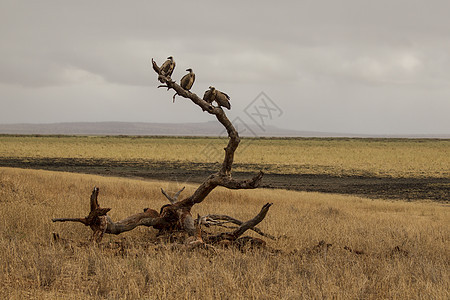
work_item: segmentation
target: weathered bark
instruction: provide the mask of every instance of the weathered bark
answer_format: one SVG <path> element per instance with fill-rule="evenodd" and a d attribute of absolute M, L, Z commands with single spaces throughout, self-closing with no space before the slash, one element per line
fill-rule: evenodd
<path fill-rule="evenodd" d="M 240 236 L 248 230 L 255 227 L 258 224 L 264 219 L 272 203 L 266 203 L 262 208 L 260 212 L 253 218 L 243 223 L 235 230 L 231 232 L 216 234 L 218 235 L 209 236 L 206 240 L 211 243 L 216 243 L 222 240 L 228 240 L 233 241 L 240 237 Z"/>
<path fill-rule="evenodd" d="M 210 214 L 199 218 L 201 219 L 200 220 L 200 224 L 205 226 L 207 227 L 214 226 L 218 226 L 226 228 L 238 228 L 235 226 L 230 226 L 224 225 L 230 223 L 235 224 L 239 226 L 243 224 L 244 222 L 227 215 L 215 214 Z M 267 233 L 263 232 L 262 230 L 257 227 L 254 227 L 249 229 L 257 233 L 262 236 L 269 238 L 269 239 L 276 240 L 276 237 Z"/>
<path fill-rule="evenodd" d="M 54 218 L 53 217 L 52 222 L 79 222 L 85 225 L 88 225 L 86 221 L 86 218 Z"/>
<path fill-rule="evenodd" d="M 93 232 L 92 240 L 96 242 L 100 242 L 104 234 L 107 229 L 107 219 L 106 215 L 110 208 L 101 208 L 98 202 L 98 197 L 99 189 L 95 186 L 90 198 L 90 212 L 88 216 L 84 218 L 62 218 L 52 219 L 53 222 L 68 222 L 66 221 L 74 222 L 78 222 L 82 223 L 88 227 L 89 225 Z"/>
<path fill-rule="evenodd" d="M 234 154 L 241 140 L 238 133 L 220 106 L 215 107 L 193 93 L 184 89 L 169 77 L 161 74 L 160 68 L 152 58 L 153 69 L 158 75 L 158 79 L 163 85 L 157 86 L 175 90 L 177 95 L 189 99 L 203 110 L 215 116 L 227 131 L 229 140 L 225 150 L 224 160 L 218 172 L 212 174 L 197 188 L 193 194 L 181 200 L 177 200 L 184 188 L 177 192 L 174 196 L 169 196 L 162 188 L 161 191 L 170 203 L 161 207 L 160 212 L 150 209 L 144 209 L 144 212 L 133 215 L 117 222 L 113 221 L 107 214 L 110 208 L 101 208 L 98 202 L 98 188 L 94 188 L 91 197 L 91 209 L 89 215 L 84 218 L 61 218 L 53 219 L 53 222 L 79 222 L 91 227 L 94 232 L 93 239 L 99 243 L 104 233 L 113 234 L 119 234 L 133 229 L 139 226 L 153 227 L 163 232 L 177 230 L 183 230 L 203 243 L 198 233 L 200 222 L 196 223 L 191 214 L 191 210 L 194 205 L 202 202 L 215 187 L 220 186 L 230 189 L 253 189 L 258 187 L 264 175 L 262 171 L 252 178 L 245 180 L 234 180 L 231 174 L 234 158 Z M 240 225 L 233 232 L 223 233 L 208 237 L 203 240 L 214 243 L 223 240 L 236 240 L 247 230 L 252 229 L 263 235 L 261 230 L 253 228 L 264 219 L 271 204 L 264 205 L 260 213 L 252 219 L 243 223 L 233 218 L 234 223 Z"/>
<path fill-rule="evenodd" d="M 169 200 L 171 204 L 175 204 L 178 200 L 178 198 L 181 193 L 185 188 L 184 186 L 183 188 L 175 193 L 174 196 L 170 196 L 164 191 L 165 190 L 161 188 L 161 191 L 164 196 Z"/>
<path fill-rule="evenodd" d="M 112 221 L 110 217 L 106 215 L 110 208 L 101 208 L 98 201 L 99 188 L 94 187 L 90 200 L 90 212 L 88 216 L 84 218 L 55 218 L 51 220 L 54 222 L 79 222 L 91 228 L 93 232 L 93 241 L 100 242 L 104 233 L 113 234 L 119 234 L 133 229 L 139 226 L 144 226 L 158 228 L 162 228 L 168 224 L 164 218 L 161 218 L 159 213 L 151 209 L 146 209 L 143 213 L 139 213 L 117 222 Z"/>

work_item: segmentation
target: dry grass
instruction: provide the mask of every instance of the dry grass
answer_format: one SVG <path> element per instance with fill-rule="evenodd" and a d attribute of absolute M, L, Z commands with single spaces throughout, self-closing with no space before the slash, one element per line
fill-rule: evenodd
<path fill-rule="evenodd" d="M 258 172 L 262 164 L 266 172 L 287 173 L 387 176 L 400 177 L 450 177 L 450 140 L 367 139 L 244 139 L 236 155 L 235 163 L 254 164 Z M 195 162 L 221 162 L 223 158 L 223 147 L 227 144 L 227 139 L 211 138 L 119 137 L 62 137 L 49 136 L 45 137 L 23 136 L 0 136 L 0 157 L 28 157 L 71 158 L 129 160 L 184 161 Z M 247 165 L 245 171 L 249 171 L 252 167 Z"/>
<path fill-rule="evenodd" d="M 25 298 L 80 299 L 98 298 L 119 299 L 243 299 L 317 299 L 321 298 L 352 299 L 449 299 L 449 264 L 450 214 L 448 205 L 428 202 L 407 203 L 372 200 L 356 197 L 273 190 L 233 191 L 217 188 L 193 213 L 224 213 L 243 219 L 251 218 L 265 202 L 275 202 L 266 219 L 260 224 L 262 229 L 283 238 L 269 242 L 270 247 L 282 250 L 281 254 L 258 250 L 244 253 L 230 249 L 218 250 L 216 254 L 200 251 L 185 252 L 155 245 L 155 230 L 140 228 L 118 236 L 106 236 L 100 248 L 87 243 L 91 231 L 81 224 L 51 223 L 50 218 L 83 216 L 87 214 L 90 191 L 95 184 L 101 188 L 99 200 L 103 207 L 112 207 L 111 217 L 116 220 L 140 211 L 145 207 L 157 208 L 166 203 L 158 188 L 177 189 L 173 184 L 64 173 L 0 168 L 0 298 L 21 299 Z M 321 240 L 334 244 L 327 253 L 310 251 Z M 56 231 L 65 241 L 53 243 L 51 233 Z M 365 253 L 360 255 L 344 250 L 345 246 Z M 185 195 L 193 190 L 194 186 L 188 186 Z"/>

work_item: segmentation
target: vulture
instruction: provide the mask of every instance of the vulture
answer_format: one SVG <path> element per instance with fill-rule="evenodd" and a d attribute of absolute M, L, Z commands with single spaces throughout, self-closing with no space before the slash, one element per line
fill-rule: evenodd
<path fill-rule="evenodd" d="M 220 106 L 226 107 L 229 111 L 231 107 L 229 100 L 231 98 L 226 94 L 222 92 L 217 90 L 212 86 L 210 86 L 209 89 L 205 93 L 203 98 L 206 102 L 211 103 L 214 101 Z"/>
<path fill-rule="evenodd" d="M 180 84 L 182 88 L 189 91 L 192 87 L 194 83 L 195 79 L 195 74 L 191 68 L 190 68 L 186 70 L 186 71 L 190 72 L 181 78 Z"/>
<path fill-rule="evenodd" d="M 160 70 L 160 74 L 164 76 L 171 76 L 173 72 L 175 67 L 175 63 L 172 56 L 169 56 L 165 62 L 161 65 Z"/>
<path fill-rule="evenodd" d="M 208 90 L 204 92 L 203 100 L 211 104 L 215 99 L 216 93 L 217 92 L 214 87 L 210 86 Z"/>
<path fill-rule="evenodd" d="M 195 80 L 195 72 L 194 74 L 191 68 L 190 68 L 185 71 L 189 71 L 189 73 L 182 77 L 181 81 L 180 82 L 180 86 L 184 89 L 188 91 L 191 89 Z M 175 93 L 173 96 L 173 102 L 175 102 L 175 98 L 178 93 Z"/>

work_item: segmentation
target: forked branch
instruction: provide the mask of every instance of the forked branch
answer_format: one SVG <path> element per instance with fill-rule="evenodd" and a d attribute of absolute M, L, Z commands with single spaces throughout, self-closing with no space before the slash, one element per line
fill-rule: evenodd
<path fill-rule="evenodd" d="M 202 225 L 203 225 L 207 227 L 214 226 L 219 226 L 227 228 L 231 228 L 231 227 L 224 225 L 230 223 L 235 224 L 239 226 L 243 224 L 244 222 L 227 215 L 215 214 L 210 214 L 205 216 L 204 216 L 199 219 Z M 262 230 L 257 227 L 253 227 L 249 229 L 257 233 L 262 236 L 266 237 L 273 240 L 276 240 L 276 237 L 267 233 L 263 232 Z"/>
<path fill-rule="evenodd" d="M 233 241 L 240 237 L 240 236 L 248 230 L 253 228 L 262 221 L 265 217 L 272 203 L 266 203 L 262 208 L 260 212 L 253 218 L 243 223 L 236 229 L 232 232 L 224 233 L 222 233 L 208 237 L 208 242 L 212 243 L 216 243 L 222 240 L 228 240 Z"/>
<path fill-rule="evenodd" d="M 142 213 L 135 214 L 115 223 L 110 217 L 105 215 L 112 209 L 108 208 L 101 208 L 98 201 L 99 188 L 94 187 L 90 199 L 90 212 L 88 216 L 84 218 L 55 218 L 51 220 L 54 222 L 79 222 L 87 226 L 90 226 L 93 231 L 93 240 L 99 243 L 104 233 L 113 234 L 119 234 L 133 229 L 139 226 L 144 226 L 157 228 L 161 228 L 169 224 L 164 219 L 160 217 L 159 213 L 151 209 L 147 209 Z"/>
<path fill-rule="evenodd" d="M 185 188 L 184 186 L 183 188 L 175 193 L 174 196 L 169 196 L 163 188 L 161 188 L 161 191 L 164 196 L 169 200 L 171 204 L 175 204 L 178 200 L 178 198 L 180 194 Z"/>

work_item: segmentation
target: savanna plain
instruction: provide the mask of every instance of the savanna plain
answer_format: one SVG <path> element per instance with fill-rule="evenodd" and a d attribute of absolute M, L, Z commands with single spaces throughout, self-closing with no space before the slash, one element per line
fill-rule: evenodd
<path fill-rule="evenodd" d="M 190 250 L 178 248 L 156 236 L 156 230 L 140 227 L 120 235 L 106 235 L 98 246 L 90 242 L 90 229 L 78 223 L 52 223 L 50 219 L 60 217 L 85 217 L 89 210 L 89 195 L 95 185 L 100 188 L 99 203 L 112 209 L 108 214 L 114 220 L 119 220 L 150 207 L 157 210 L 167 202 L 159 189 L 175 192 L 186 185 L 183 195 L 191 195 L 198 185 L 187 176 L 189 168 L 197 168 L 202 176 L 215 171 L 221 160 L 227 140 L 217 138 L 0 136 L 0 298 L 5 299 L 35 298 L 40 299 L 252 299 L 449 299 L 450 233 L 449 193 L 450 187 L 450 140 L 328 139 L 244 139 L 236 154 L 236 172 L 252 173 L 262 168 L 267 175 L 283 175 L 308 174 L 317 178 L 374 178 L 388 182 L 392 180 L 425 180 L 431 189 L 436 185 L 439 197 L 427 198 L 428 193 L 398 194 L 394 199 L 384 196 L 389 190 L 377 194 L 325 193 L 269 188 L 233 191 L 217 187 L 201 204 L 194 206 L 193 215 L 215 213 L 226 214 L 241 220 L 252 218 L 266 202 L 274 203 L 267 216 L 257 227 L 278 238 L 273 240 L 262 237 L 267 243 L 267 248 L 253 249 L 217 248 L 213 251 L 202 249 Z M 145 176 L 144 170 L 154 167 L 158 170 L 173 166 L 183 171 L 174 174 L 162 172 L 168 178 Z M 248 232 L 250 236 L 259 237 L 256 232 Z M 268 176 L 262 180 L 270 181 L 272 177 Z"/>

